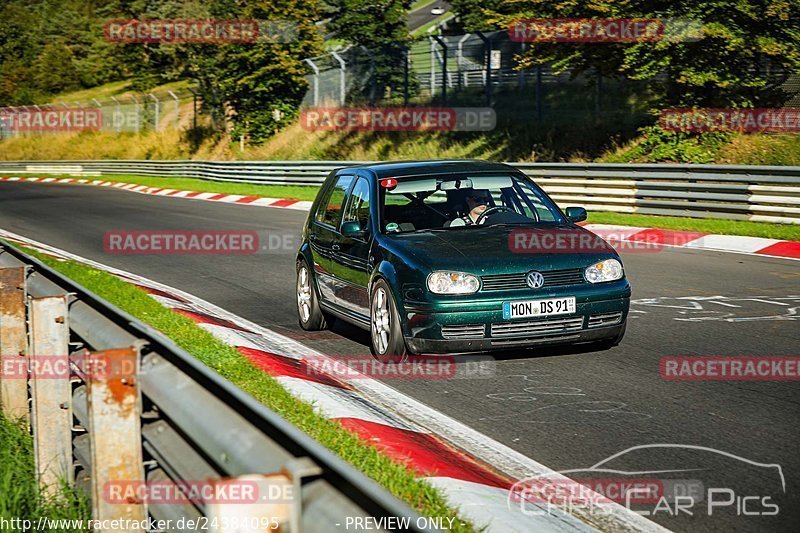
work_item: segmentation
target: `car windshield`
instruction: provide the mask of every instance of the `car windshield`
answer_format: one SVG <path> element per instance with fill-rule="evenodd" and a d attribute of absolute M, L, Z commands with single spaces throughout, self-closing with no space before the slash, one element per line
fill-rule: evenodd
<path fill-rule="evenodd" d="M 525 176 L 510 174 L 494 174 L 490 175 L 453 175 L 407 179 L 387 178 L 380 180 L 382 227 L 386 233 L 405 233 L 417 231 L 470 229 L 488 225 L 513 224 L 557 224 L 566 223 L 564 217 L 549 197 L 531 180 Z"/>

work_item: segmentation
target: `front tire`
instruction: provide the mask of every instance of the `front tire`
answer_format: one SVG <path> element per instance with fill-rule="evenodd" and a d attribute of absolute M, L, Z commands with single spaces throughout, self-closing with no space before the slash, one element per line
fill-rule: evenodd
<path fill-rule="evenodd" d="M 309 331 L 324 330 L 327 326 L 327 321 L 321 309 L 318 301 L 316 288 L 308 265 L 305 260 L 298 260 L 296 270 L 297 274 L 296 279 L 296 298 L 299 323 L 302 329 Z"/>
<path fill-rule="evenodd" d="M 373 288 L 370 300 L 370 325 L 372 354 L 379 361 L 386 363 L 395 363 L 404 362 L 408 357 L 408 351 L 403 337 L 399 314 L 391 290 L 386 282 L 381 279 L 376 282 Z"/>

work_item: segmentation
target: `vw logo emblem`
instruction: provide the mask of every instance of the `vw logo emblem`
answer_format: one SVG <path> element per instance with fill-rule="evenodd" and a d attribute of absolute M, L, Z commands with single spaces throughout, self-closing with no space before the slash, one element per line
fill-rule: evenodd
<path fill-rule="evenodd" d="M 539 272 L 535 271 L 532 271 L 527 274 L 526 278 L 526 282 L 529 287 L 535 289 L 542 287 L 544 283 L 544 279 L 543 275 Z"/>

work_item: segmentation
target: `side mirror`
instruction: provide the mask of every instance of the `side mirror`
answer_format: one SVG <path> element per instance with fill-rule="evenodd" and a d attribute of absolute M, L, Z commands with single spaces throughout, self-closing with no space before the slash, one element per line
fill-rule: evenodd
<path fill-rule="evenodd" d="M 348 237 L 362 237 L 367 233 L 361 227 L 360 223 L 357 221 L 347 221 L 342 223 L 341 231 L 342 235 Z"/>
<path fill-rule="evenodd" d="M 566 207 L 566 216 L 568 220 L 575 223 L 580 222 L 587 220 L 588 215 L 584 207 Z"/>

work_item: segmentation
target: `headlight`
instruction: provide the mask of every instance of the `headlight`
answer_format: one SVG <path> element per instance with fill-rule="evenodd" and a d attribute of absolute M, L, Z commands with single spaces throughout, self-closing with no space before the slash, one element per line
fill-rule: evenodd
<path fill-rule="evenodd" d="M 608 259 L 589 266 L 585 271 L 585 278 L 591 283 L 597 283 L 617 280 L 623 278 L 623 269 L 621 263 L 615 259 Z"/>
<path fill-rule="evenodd" d="M 438 294 L 470 294 L 478 291 L 480 284 L 477 277 L 468 273 L 448 271 L 437 271 L 430 274 L 427 281 L 428 289 L 432 292 Z"/>

